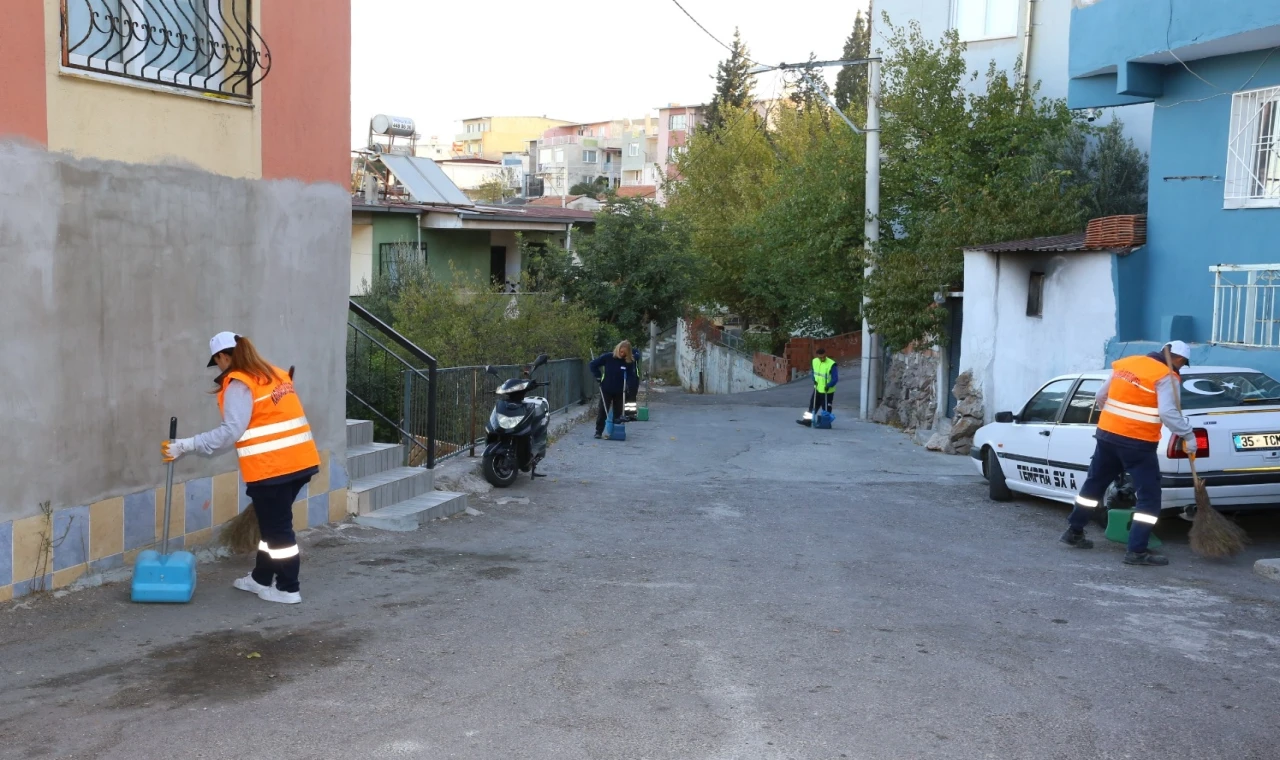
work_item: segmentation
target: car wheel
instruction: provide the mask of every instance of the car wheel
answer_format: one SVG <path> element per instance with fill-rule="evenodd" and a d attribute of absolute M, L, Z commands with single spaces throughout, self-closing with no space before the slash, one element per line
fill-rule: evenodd
<path fill-rule="evenodd" d="M 989 498 L 994 501 L 1005 502 L 1012 500 L 1013 495 L 1008 486 L 997 455 L 993 449 L 988 446 L 985 450 L 986 473 L 989 485 Z"/>

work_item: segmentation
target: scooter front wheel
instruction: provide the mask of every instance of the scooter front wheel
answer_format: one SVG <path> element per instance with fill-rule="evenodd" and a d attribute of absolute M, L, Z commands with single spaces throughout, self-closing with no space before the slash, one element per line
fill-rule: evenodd
<path fill-rule="evenodd" d="M 483 471 L 485 479 L 494 486 L 500 488 L 507 488 L 515 482 L 518 474 L 518 470 L 511 458 L 504 453 L 498 454 L 486 454 L 483 459 Z"/>

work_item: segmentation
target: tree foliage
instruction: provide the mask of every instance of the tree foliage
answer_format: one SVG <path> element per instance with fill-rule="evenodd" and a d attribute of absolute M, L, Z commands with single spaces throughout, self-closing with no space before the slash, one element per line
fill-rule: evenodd
<path fill-rule="evenodd" d="M 516 191 L 502 176 L 494 176 L 481 184 L 472 194 L 474 199 L 482 203 L 493 204 L 499 204 L 516 195 Z"/>
<path fill-rule="evenodd" d="M 480 277 L 469 278 L 455 274 L 454 282 L 445 283 L 429 276 L 406 282 L 391 305 L 394 327 L 408 339 L 432 352 L 443 366 L 528 363 L 539 353 L 546 353 L 554 358 L 588 357 L 594 349 L 598 323 L 589 310 L 582 305 L 541 294 L 512 296 Z"/>
<path fill-rule="evenodd" d="M 843 111 L 848 112 L 851 104 L 865 105 L 867 101 L 867 67 L 863 65 L 843 67 L 837 76 L 834 98 L 838 107 Z M 870 56 L 872 31 L 870 22 L 873 4 L 865 17 L 861 11 L 857 12 L 854 27 L 842 50 L 842 60 L 856 60 L 865 59 Z"/>
<path fill-rule="evenodd" d="M 721 61 L 713 78 L 716 83 L 716 91 L 706 112 L 706 125 L 713 130 L 722 128 L 726 122 L 726 114 L 732 110 L 746 109 L 752 103 L 752 77 L 749 72 L 753 65 L 749 57 L 749 51 L 742 39 L 739 31 L 736 27 L 729 57 Z"/>
<path fill-rule="evenodd" d="M 597 320 L 611 328 L 600 340 L 612 335 L 641 342 L 647 338 L 650 320 L 667 327 L 680 316 L 696 291 L 700 261 L 692 254 L 690 236 L 685 222 L 654 203 L 638 198 L 615 198 L 598 214 L 594 233 L 580 239 L 573 257 L 555 246 L 536 253 L 530 261 L 530 288 L 582 304 Z"/>
<path fill-rule="evenodd" d="M 569 194 L 596 197 L 605 194 L 610 188 L 609 178 L 603 176 L 599 176 L 592 180 L 577 183 L 569 189 Z"/>
<path fill-rule="evenodd" d="M 964 246 L 1074 232 L 1086 222 L 1085 185 L 1050 155 L 1079 125 L 1061 101 L 1038 100 L 1036 88 L 1020 86 L 1020 71 L 1008 72 L 989 67 L 984 88 L 966 93 L 965 47 L 953 30 L 936 43 L 923 39 L 917 23 L 905 28 L 890 27 L 890 53 L 884 61 L 882 194 L 881 228 L 887 233 L 882 239 L 875 273 L 868 285 L 872 301 L 867 317 L 889 346 L 902 347 L 921 339 L 942 340 L 943 310 L 934 307 L 933 294 L 962 286 Z"/>

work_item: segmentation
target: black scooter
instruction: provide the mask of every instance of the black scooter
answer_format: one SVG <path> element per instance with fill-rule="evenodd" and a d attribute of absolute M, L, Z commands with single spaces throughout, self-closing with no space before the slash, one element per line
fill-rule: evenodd
<path fill-rule="evenodd" d="M 533 390 L 548 386 L 549 382 L 535 382 L 531 375 L 548 362 L 546 354 L 539 356 L 522 378 L 508 380 L 497 389 L 495 405 L 486 427 L 486 446 L 483 456 L 483 470 L 486 480 L 496 487 L 505 488 L 513 485 L 519 472 L 529 472 L 533 478 L 546 476 L 536 473 L 536 468 L 546 455 L 550 419 L 549 404 L 545 398 L 527 395 Z M 487 374 L 497 376 L 497 372 L 491 365 L 485 368 Z"/>

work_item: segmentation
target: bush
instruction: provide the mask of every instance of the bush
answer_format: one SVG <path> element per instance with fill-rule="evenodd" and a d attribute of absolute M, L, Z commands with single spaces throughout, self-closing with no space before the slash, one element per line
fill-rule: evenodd
<path fill-rule="evenodd" d="M 580 358 L 589 356 L 597 339 L 598 321 L 582 307 L 551 295 L 531 294 L 514 296 L 480 279 L 455 275 L 453 282 L 447 285 L 429 277 L 407 282 L 400 287 L 397 300 L 390 304 L 395 328 L 413 342 L 436 356 L 442 367 L 529 363 L 538 353 L 546 353 L 553 358 Z"/>

